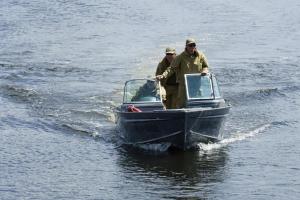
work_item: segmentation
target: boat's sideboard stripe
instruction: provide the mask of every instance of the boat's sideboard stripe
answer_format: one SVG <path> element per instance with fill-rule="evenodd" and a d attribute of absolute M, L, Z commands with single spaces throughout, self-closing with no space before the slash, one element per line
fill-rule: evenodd
<path fill-rule="evenodd" d="M 126 122 L 142 122 L 157 121 L 167 121 L 171 119 L 125 119 Z"/>
<path fill-rule="evenodd" d="M 152 139 L 144 141 L 133 143 L 134 144 L 142 144 L 151 142 L 162 139 L 170 137 L 181 133 L 183 131 L 178 131 L 173 133 L 172 133 L 168 135 Z"/>
<path fill-rule="evenodd" d="M 200 119 L 207 118 L 221 118 L 226 116 L 229 114 L 224 114 L 226 115 L 222 115 L 208 116 L 202 116 L 200 117 L 196 116 L 198 117 L 191 116 L 188 118 L 196 118 Z"/>

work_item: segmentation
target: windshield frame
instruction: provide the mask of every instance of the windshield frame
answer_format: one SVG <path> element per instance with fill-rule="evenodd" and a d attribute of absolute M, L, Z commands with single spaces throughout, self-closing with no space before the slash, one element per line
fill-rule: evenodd
<path fill-rule="evenodd" d="M 123 104 L 135 104 L 152 103 L 160 103 L 162 102 L 161 89 L 161 85 L 159 80 L 157 83 L 157 81 L 153 79 L 142 78 L 138 78 L 136 79 L 132 79 L 125 82 L 123 93 Z M 129 99 L 131 99 L 135 96 L 134 95 L 130 98 L 128 95 L 130 91 L 128 91 L 129 87 L 129 84 L 136 82 L 138 82 L 139 81 L 145 81 L 146 84 L 149 81 L 154 82 L 152 83 L 157 84 L 159 85 L 155 85 L 157 95 L 158 94 L 160 95 L 156 96 L 155 96 L 157 100 L 155 101 L 133 101 Z M 139 85 L 137 84 L 138 87 L 142 87 L 144 84 Z M 138 89 L 134 91 L 137 92 L 138 90 Z"/>

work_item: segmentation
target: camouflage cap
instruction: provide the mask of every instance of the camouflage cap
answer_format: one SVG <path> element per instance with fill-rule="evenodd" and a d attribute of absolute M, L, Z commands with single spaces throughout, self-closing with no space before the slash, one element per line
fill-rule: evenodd
<path fill-rule="evenodd" d="M 166 54 L 175 54 L 176 52 L 175 48 L 167 47 L 166 50 Z"/>
<path fill-rule="evenodd" d="M 186 41 L 186 45 L 192 44 L 196 44 L 196 40 L 192 38 L 188 38 Z"/>

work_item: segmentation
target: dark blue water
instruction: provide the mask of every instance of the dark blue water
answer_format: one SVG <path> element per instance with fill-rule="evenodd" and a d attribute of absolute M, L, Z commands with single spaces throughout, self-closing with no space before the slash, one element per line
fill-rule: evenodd
<path fill-rule="evenodd" d="M 109 1 L 104 0 L 44 1 L 7 0 L 0 3 L 0 200 L 19 199 L 231 199 L 300 199 L 300 193 L 300 74 L 299 69 L 300 53 L 300 3 L 295 0 L 253 1 L 221 0 L 205 1 L 157 1 L 127 1 L 123 0 Z M 131 78 L 152 76 L 167 46 L 175 46 L 178 52 L 182 52 L 186 37 L 195 37 L 198 42 L 198 48 L 205 52 L 213 72 L 217 75 L 224 97 L 230 101 L 232 108 L 224 130 L 225 138 L 220 143 L 206 145 L 200 143 L 201 151 L 169 153 L 157 148 L 147 151 L 121 147 L 115 135 L 113 109 L 122 101 L 123 82 Z"/>

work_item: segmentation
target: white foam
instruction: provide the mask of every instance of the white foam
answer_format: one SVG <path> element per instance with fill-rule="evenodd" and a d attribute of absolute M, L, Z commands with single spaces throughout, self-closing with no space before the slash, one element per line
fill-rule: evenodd
<path fill-rule="evenodd" d="M 226 138 L 217 143 L 209 143 L 211 144 L 199 143 L 198 145 L 200 149 L 200 151 L 202 151 L 206 152 L 206 153 L 215 149 L 218 149 L 228 145 L 229 144 L 239 141 L 245 140 L 249 138 L 254 137 L 261 133 L 272 124 L 265 124 L 247 133 L 238 132 L 234 134 L 232 134 L 232 137 L 228 138 Z"/>
<path fill-rule="evenodd" d="M 92 137 L 94 137 L 95 138 L 99 136 L 101 134 L 97 131 L 95 131 L 91 133 Z"/>

